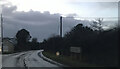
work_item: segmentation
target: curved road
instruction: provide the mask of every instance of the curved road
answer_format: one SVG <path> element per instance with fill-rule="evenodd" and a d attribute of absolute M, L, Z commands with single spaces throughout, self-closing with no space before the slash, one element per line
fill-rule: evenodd
<path fill-rule="evenodd" d="M 2 67 L 28 67 L 26 68 L 33 67 L 58 67 L 58 68 L 60 67 L 54 64 L 52 64 L 42 59 L 38 54 L 40 52 L 42 52 L 42 50 L 38 50 L 36 51 L 30 51 L 18 53 L 13 54 L 5 55 L 2 56 Z"/>

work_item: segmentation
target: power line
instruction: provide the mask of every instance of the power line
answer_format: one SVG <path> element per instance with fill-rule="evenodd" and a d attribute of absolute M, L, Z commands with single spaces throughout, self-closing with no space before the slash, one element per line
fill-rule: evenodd
<path fill-rule="evenodd" d="M 69 17 L 65 16 L 67 17 L 63 16 L 62 18 L 67 18 L 80 19 L 96 19 L 100 18 L 107 19 L 118 19 L 118 17 Z"/>
<path fill-rule="evenodd" d="M 61 16 L 64 18 L 119 18 L 117 17 L 84 17 L 76 16 L 78 17 L 73 16 L 69 17 L 71 16 Z"/>

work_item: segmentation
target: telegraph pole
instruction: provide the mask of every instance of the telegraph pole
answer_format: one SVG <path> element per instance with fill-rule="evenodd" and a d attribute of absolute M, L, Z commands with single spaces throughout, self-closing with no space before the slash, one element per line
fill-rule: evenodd
<path fill-rule="evenodd" d="M 62 16 L 60 16 L 60 37 L 62 37 Z"/>
<path fill-rule="evenodd" d="M 2 13 L 1 16 L 1 40 L 2 50 L 2 54 L 3 52 L 3 22 Z"/>

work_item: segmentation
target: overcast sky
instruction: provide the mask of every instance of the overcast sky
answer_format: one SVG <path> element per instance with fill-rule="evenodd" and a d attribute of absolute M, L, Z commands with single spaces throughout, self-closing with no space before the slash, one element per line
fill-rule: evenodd
<path fill-rule="evenodd" d="M 41 41 L 44 39 L 54 35 L 58 35 L 59 33 L 59 18 L 61 15 L 64 16 L 63 21 L 63 31 L 64 33 L 70 30 L 71 28 L 79 23 L 83 23 L 84 25 L 89 26 L 89 21 L 85 20 L 76 20 L 73 18 L 65 18 L 68 17 L 73 17 L 81 19 L 95 19 L 95 17 L 101 17 L 105 20 L 109 19 L 108 20 L 109 23 L 106 23 L 109 27 L 115 23 L 116 23 L 115 21 L 118 16 L 118 3 L 111 0 L 108 1 L 111 1 L 113 2 L 96 2 L 93 0 L 93 2 L 82 2 L 79 0 L 1 0 L 0 4 L 1 4 L 4 21 L 4 36 L 7 37 L 14 37 L 18 30 L 23 29 L 21 28 L 27 29 L 30 33 L 32 37 L 34 37 L 38 38 L 39 41 Z M 113 0 L 116 1 L 119 1 L 117 0 Z M 0 11 L 1 13 L 1 8 Z M 106 1 L 108 0 L 105 0 Z M 109 21 L 110 20 L 112 21 Z"/>

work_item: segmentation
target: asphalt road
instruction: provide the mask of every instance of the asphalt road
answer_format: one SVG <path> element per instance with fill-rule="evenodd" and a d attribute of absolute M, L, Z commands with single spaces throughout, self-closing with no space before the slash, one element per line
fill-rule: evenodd
<path fill-rule="evenodd" d="M 7 55 L 3 55 L 2 58 L 2 67 L 24 67 L 30 69 L 28 68 L 35 67 L 48 67 L 51 68 L 49 67 L 54 68 L 56 67 L 57 68 L 62 68 L 60 67 L 59 66 L 46 61 L 41 58 L 38 54 L 39 53 L 43 51 L 39 50 L 36 50 L 38 51 L 30 51 L 18 53 L 11 54 Z"/>

